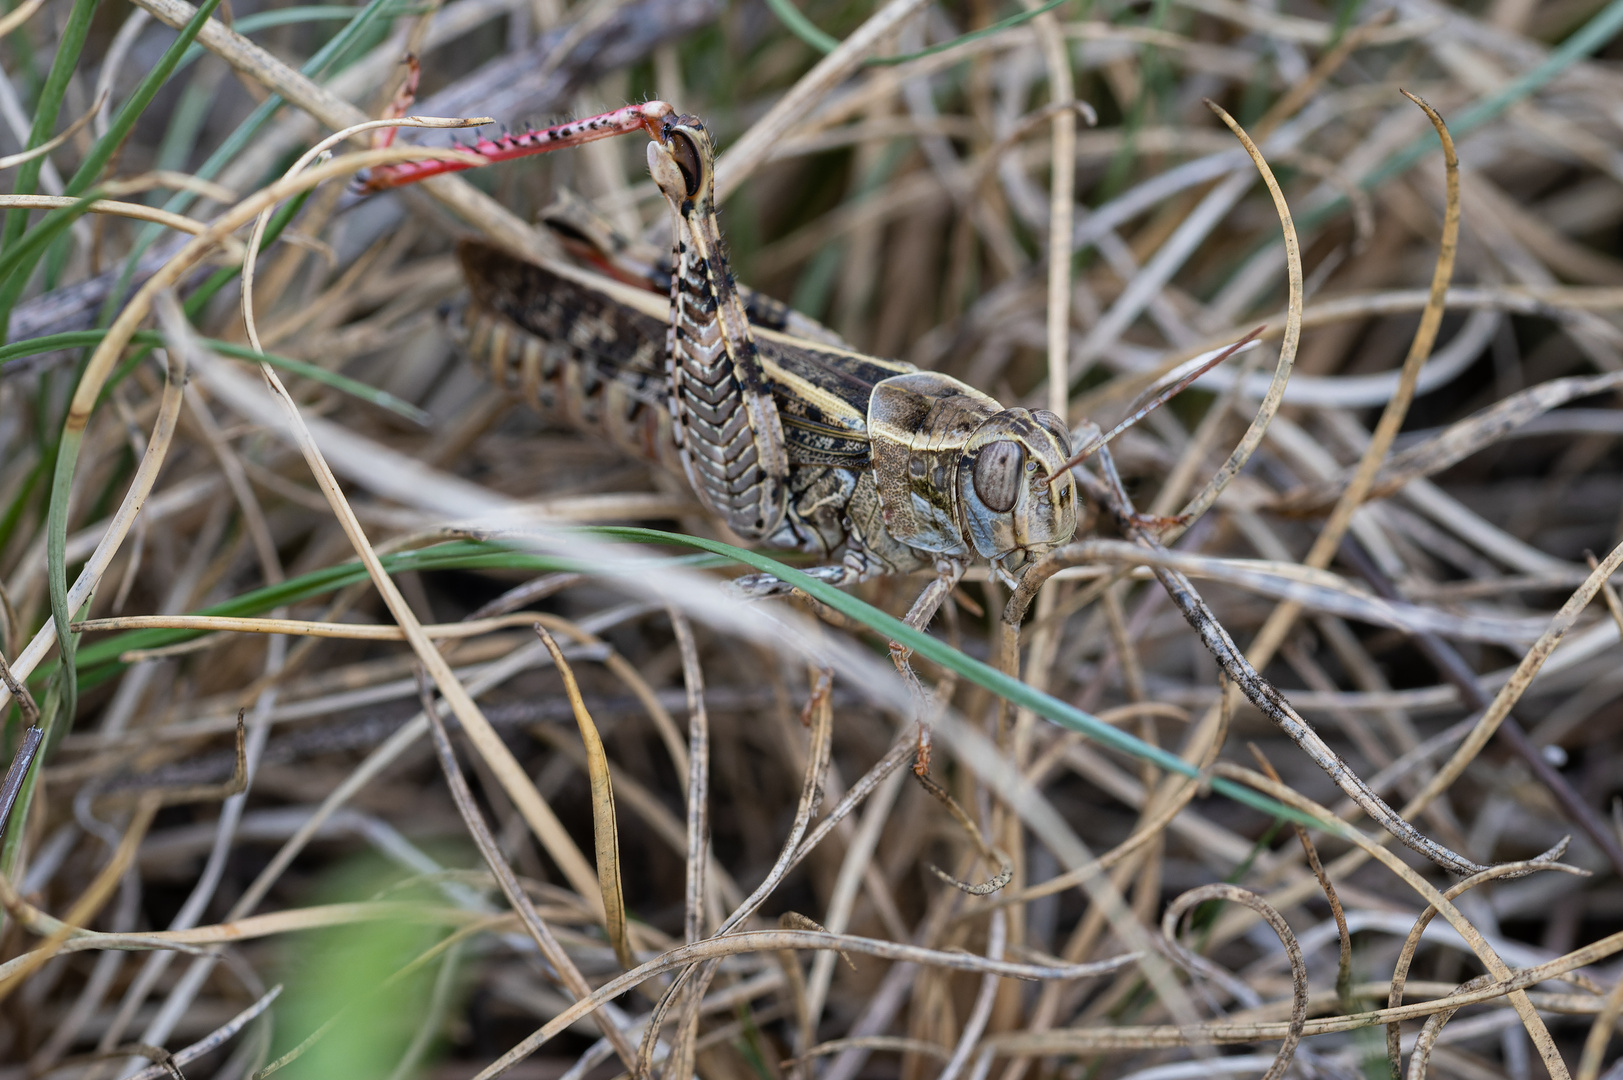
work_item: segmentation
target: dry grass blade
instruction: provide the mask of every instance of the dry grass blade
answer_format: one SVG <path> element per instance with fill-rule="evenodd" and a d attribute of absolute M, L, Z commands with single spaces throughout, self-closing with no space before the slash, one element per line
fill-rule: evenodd
<path fill-rule="evenodd" d="M 1026 964 L 956 952 L 940 951 L 859 937 L 792 930 L 769 930 L 715 936 L 703 942 L 674 949 L 600 986 L 587 1000 L 574 1003 L 481 1072 L 479 1077 L 495 1077 L 529 1056 L 575 1022 L 637 986 L 665 972 L 694 966 L 703 961 L 750 953 L 800 950 L 844 951 L 909 963 L 926 964 L 951 970 L 993 974 L 1005 978 L 1033 980 L 1086 978 L 1118 970 L 1139 959 L 1130 955 L 1096 963 L 1073 965 Z"/>
<path fill-rule="evenodd" d="M 618 827 L 608 759 L 596 726 L 583 700 L 573 672 L 556 641 L 544 627 L 536 623 L 535 631 L 547 649 L 564 680 L 564 685 L 586 752 L 590 784 L 597 873 L 608 938 L 622 967 L 629 969 L 636 963 L 629 941 L 621 876 Z"/>
<path fill-rule="evenodd" d="M 700 941 L 709 917 L 707 879 L 710 858 L 709 783 L 710 769 L 709 724 L 705 703 L 703 673 L 690 622 L 677 609 L 671 608 L 669 612 L 681 656 L 689 719 L 687 750 L 689 765 L 685 778 L 687 858 L 684 929 L 686 942 Z"/>
<path fill-rule="evenodd" d="M 1603 1065 L 1603 1057 L 1619 1016 L 1623 1011 L 1623 980 L 1618 980 L 1608 992 L 1603 1005 L 1595 1020 L 1585 1041 L 1575 1080 L 1596 1080 Z"/>
<path fill-rule="evenodd" d="M 591 896 L 595 879 L 581 854 L 530 781 L 433 644 L 379 560 L 289 394 L 269 365 L 260 365 L 266 380 L 285 408 L 290 427 L 298 439 L 301 450 L 377 588 L 416 654 L 451 708 L 533 830 L 583 896 Z M 162 310 L 166 329 L 184 346 L 187 333 L 182 315 L 172 307 Z"/>
<path fill-rule="evenodd" d="M 1338 575 L 1290 561 L 1222 559 L 1143 547 L 1126 541 L 1095 539 L 1070 544 L 1050 556 L 1051 564 L 1043 569 L 1056 573 L 1065 566 L 1081 564 L 1158 567 L 1183 573 L 1193 578 L 1215 581 L 1285 600 L 1311 610 L 1349 617 L 1365 623 L 1415 632 L 1432 632 L 1463 640 L 1477 640 L 1519 646 L 1536 639 L 1548 625 L 1544 620 L 1531 618 L 1505 619 L 1476 615 L 1455 615 L 1430 607 L 1410 604 L 1394 596 L 1374 594 Z M 1022 597 L 1031 590 L 1022 588 Z"/>
<path fill-rule="evenodd" d="M 167 1075 L 179 1075 L 179 1066 L 188 1064 L 218 1049 L 269 1008 L 282 992 L 283 986 L 279 984 L 269 989 L 248 1007 L 234 1016 L 226 1023 L 207 1036 L 172 1054 L 166 1054 L 166 1062 L 134 1073 L 127 1080 L 156 1080 Z"/>
<path fill-rule="evenodd" d="M 1328 565 L 1360 506 L 1366 498 L 1409 409 L 1422 366 L 1430 354 L 1442 321 L 1446 292 L 1453 275 L 1458 242 L 1461 215 L 1458 160 L 1453 141 L 1441 116 L 1427 103 L 1406 91 L 1400 91 L 1425 112 L 1442 142 L 1445 171 L 1446 200 L 1443 227 L 1428 300 L 1402 366 L 1398 387 L 1380 418 L 1354 474 L 1304 560 L 1311 567 Z M 1287 604 L 1269 620 L 1280 624 L 1279 635 L 1296 615 Z M 1258 637 L 1271 642 L 1269 626 Z"/>
<path fill-rule="evenodd" d="M 1606 392 L 1623 384 L 1623 372 L 1595 376 L 1555 380 L 1505 398 L 1495 405 L 1386 460 L 1370 483 L 1366 498 L 1374 499 L 1393 494 L 1411 479 L 1436 474 L 1505 438 L 1508 434 L 1550 411 L 1578 398 Z M 1319 484 L 1309 490 L 1289 493 L 1277 501 L 1275 508 L 1284 512 L 1312 512 L 1338 498 L 1352 480 Z"/>
<path fill-rule="evenodd" d="M 1337 831 L 1393 871 L 1442 914 L 1483 962 L 1494 979 L 1503 982 L 1511 977 L 1511 970 L 1477 929 L 1445 896 L 1384 848 L 1347 826 L 1341 826 Z M 1510 992 L 1511 1001 L 1534 1043 L 1553 1080 L 1569 1080 L 1570 1075 L 1553 1038 L 1543 1020 L 1522 990 Z M 1328 824 L 1337 821 L 1327 811 L 1283 785 L 1239 767 L 1219 765 L 1217 770 L 1245 781 L 1280 798 L 1288 804 L 1309 811 Z M 1565 847 L 1564 843 L 1534 862 L 1534 866 L 1553 864 L 1556 853 Z M 1498 872 L 1490 868 L 1486 873 Z"/>
<path fill-rule="evenodd" d="M 717 162 L 716 199 L 723 201 L 765 160 L 773 145 L 805 116 L 807 106 L 821 98 L 841 82 L 888 37 L 923 6 L 923 0 L 890 0 L 809 72 L 742 136 L 735 141 L 728 153 Z"/>
<path fill-rule="evenodd" d="M 989 973 L 983 977 L 970 1012 L 952 1054 L 940 1074 L 940 1080 L 956 1080 L 968 1064 L 991 1017 L 999 982 L 996 976 Z M 986 957 L 993 960 L 1002 959 L 1007 942 L 1007 912 L 998 909 L 991 915 Z"/>
<path fill-rule="evenodd" d="M 207 228 L 206 224 L 178 214 L 140 204 L 116 200 L 97 199 L 84 205 L 85 211 L 92 214 L 110 215 L 156 223 L 194 236 L 203 234 Z M 0 195 L 0 207 L 32 209 L 68 208 L 80 206 L 81 200 L 71 198 L 33 195 Z M 229 257 L 240 258 L 243 250 L 239 242 L 227 236 L 219 244 Z"/>
<path fill-rule="evenodd" d="M 1603 580 L 1601 584 L 1601 594 L 1607 607 L 1608 611 L 1619 630 L 1620 639 L 1623 639 L 1623 597 L 1619 596 L 1617 589 L 1611 584 L 1610 580 Z M 1592 553 L 1586 553 L 1586 559 L 1592 572 L 1598 568 L 1598 563 Z"/>
<path fill-rule="evenodd" d="M 1187 502 L 1177 516 L 1186 523 L 1165 533 L 1164 540 L 1170 542 L 1207 511 L 1245 466 L 1260 445 L 1281 402 L 1295 363 L 1302 328 L 1303 284 L 1300 245 L 1285 197 L 1265 159 L 1245 131 L 1219 106 L 1208 100 L 1207 105 L 1235 134 L 1251 157 L 1270 192 L 1280 221 L 1284 241 L 1289 287 L 1289 299 L 1278 361 L 1268 389 L 1254 418 L 1229 458 L 1194 497 Z"/>

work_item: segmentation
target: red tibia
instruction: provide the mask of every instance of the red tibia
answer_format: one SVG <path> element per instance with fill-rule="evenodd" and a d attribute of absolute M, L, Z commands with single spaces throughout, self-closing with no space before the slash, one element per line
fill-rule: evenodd
<path fill-rule="evenodd" d="M 463 148 L 482 157 L 486 165 L 642 130 L 655 140 L 659 138 L 662 121 L 677 111 L 664 101 L 653 101 L 550 127 L 503 135 L 496 139 L 480 138 L 472 145 Z M 435 175 L 477 167 L 457 161 L 421 161 L 381 167 L 373 170 L 358 186 L 359 192 L 366 194 L 414 183 Z"/>

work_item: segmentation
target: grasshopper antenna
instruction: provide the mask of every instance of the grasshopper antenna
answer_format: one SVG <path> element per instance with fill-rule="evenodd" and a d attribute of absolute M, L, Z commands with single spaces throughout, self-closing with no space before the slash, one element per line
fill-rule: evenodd
<path fill-rule="evenodd" d="M 1151 412 L 1176 396 L 1207 372 L 1234 355 L 1251 347 L 1266 328 L 1266 325 L 1256 328 L 1239 341 L 1223 349 L 1197 357 L 1176 369 L 1145 391 L 1129 408 L 1127 416 L 1109 431 L 1094 436 L 1064 464 L 1064 468 L 1068 470 L 1078 465 Z"/>
<path fill-rule="evenodd" d="M 576 120 L 570 120 L 539 129 L 530 128 L 514 133 L 504 129 L 498 138 L 478 137 L 466 149 L 483 158 L 483 162 L 424 160 L 377 167 L 358 180 L 353 190 L 363 195 L 403 186 L 434 176 L 578 145 L 604 138 L 640 131 L 657 140 L 660 136 L 662 120 L 675 114 L 675 108 L 666 102 L 655 100 Z M 402 90 L 403 100 L 410 101 L 406 91 Z"/>

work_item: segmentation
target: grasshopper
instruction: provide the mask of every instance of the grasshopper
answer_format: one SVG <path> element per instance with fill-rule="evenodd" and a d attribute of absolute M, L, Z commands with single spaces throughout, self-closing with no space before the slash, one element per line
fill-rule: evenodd
<path fill-rule="evenodd" d="M 816 324 L 735 284 L 723 249 L 713 194 L 714 146 L 703 122 L 658 100 L 543 129 L 477 141 L 471 149 L 493 162 L 641 130 L 649 136 L 648 169 L 673 213 L 668 309 L 662 313 L 650 293 L 567 266 L 538 266 L 484 242 L 464 241 L 457 250 L 471 293 L 461 330 L 475 363 L 543 413 L 683 475 L 705 507 L 742 539 L 812 554 L 824 562 L 807 572 L 836 586 L 929 568 L 935 575 L 905 616 L 914 628 L 926 626 L 973 560 L 985 560 L 999 578 L 1016 588 L 1032 565 L 1076 535 L 1080 486 L 1113 511 L 1129 533 L 1157 525 L 1133 514 L 1105 453 L 1106 484 L 1074 468 L 1131 424 L 1250 341 L 1198 357 L 1151 388 L 1109 433 L 1087 423 L 1074 435 L 1053 412 L 1009 407 L 953 378 L 849 350 Z M 1474 873 L 1483 867 L 1425 837 L 1367 787 L 1248 663 L 1181 575 L 1173 598 L 1230 677 L 1373 817 L 1405 844 L 1455 873 Z M 618 278 L 648 281 L 662 274 L 649 260 L 621 259 L 623 247 L 585 219 L 554 215 L 553 228 Z M 460 162 L 426 161 L 382 168 L 363 181 L 362 191 L 377 191 L 469 166 Z M 762 575 L 738 583 L 759 596 L 781 590 L 777 579 Z M 928 784 L 928 736 L 922 722 L 915 772 Z M 903 649 L 892 646 L 898 668 L 919 694 Z"/>
<path fill-rule="evenodd" d="M 970 562 L 983 559 L 1011 587 L 1042 556 L 1075 536 L 1078 513 L 1071 431 L 1052 411 L 1011 408 L 951 377 L 851 351 L 817 324 L 736 284 L 726 262 L 713 199 L 714 148 L 704 123 L 662 102 L 648 103 L 472 146 L 493 162 L 638 130 L 649 133 L 648 166 L 677 223 L 669 282 L 669 320 L 663 324 L 647 305 L 557 267 L 530 264 L 489 244 L 464 240 L 458 253 L 472 296 L 461 328 L 475 361 L 544 414 L 602 435 L 619 447 L 684 474 L 704 506 L 741 538 L 830 560 L 808 572 L 834 585 L 848 585 L 881 575 L 933 569 L 938 578 L 908 618 L 922 627 Z M 466 165 L 428 161 L 379 170 L 366 180 L 364 190 L 382 190 Z M 607 267 L 617 241 L 555 213 L 550 221 Z M 1201 367 L 1157 391 L 1108 436 L 1094 432 L 1084 456 L 1199 375 Z M 746 588 L 770 588 L 751 578 Z"/>

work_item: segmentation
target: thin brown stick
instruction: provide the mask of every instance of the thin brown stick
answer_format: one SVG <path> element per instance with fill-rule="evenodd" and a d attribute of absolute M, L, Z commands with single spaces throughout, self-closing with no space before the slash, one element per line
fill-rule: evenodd
<path fill-rule="evenodd" d="M 1208 100 L 1207 104 L 1235 134 L 1252 158 L 1272 197 L 1284 239 L 1289 287 L 1289 299 L 1279 358 L 1268 392 L 1264 397 L 1252 422 L 1227 460 L 1200 491 L 1187 502 L 1177 516 L 1184 523 L 1163 534 L 1164 541 L 1170 544 L 1211 507 L 1255 453 L 1283 399 L 1284 390 L 1293 369 L 1302 327 L 1303 285 L 1300 248 L 1290 210 L 1274 175 L 1256 146 L 1240 126 L 1221 108 Z"/>
<path fill-rule="evenodd" d="M 1293 822 L 1292 827 L 1302 847 L 1309 866 L 1324 892 L 1338 931 L 1338 965 L 1336 988 L 1339 1001 L 1344 1012 L 1352 1012 L 1355 1006 L 1351 996 L 1352 972 L 1352 946 L 1346 918 L 1339 896 L 1323 867 L 1317 850 L 1307 830 L 1301 824 Z M 1248 748 L 1265 774 L 1276 783 L 1283 782 L 1269 760 L 1255 743 L 1248 743 Z"/>
<path fill-rule="evenodd" d="M 685 939 L 690 943 L 702 939 L 708 914 L 706 877 L 710 856 L 710 831 L 709 808 L 710 782 L 709 721 L 705 704 L 703 671 L 691 625 L 675 607 L 667 609 L 682 659 L 684 686 L 688 701 L 688 746 L 689 768 L 683 780 L 687 799 L 686 811 L 687 861 L 684 896 L 684 919 Z"/>

